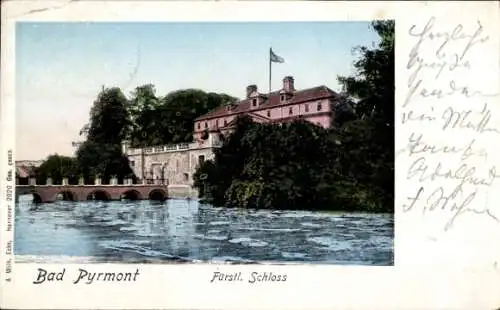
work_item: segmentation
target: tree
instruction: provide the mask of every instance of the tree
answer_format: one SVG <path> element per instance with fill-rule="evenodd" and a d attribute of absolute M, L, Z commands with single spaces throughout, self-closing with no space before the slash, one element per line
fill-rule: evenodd
<path fill-rule="evenodd" d="M 129 135 L 129 131 L 131 124 L 127 108 L 128 104 L 127 99 L 123 94 L 119 88 L 113 88 L 103 89 L 91 109 L 90 116 L 90 122 L 86 128 L 87 138 L 77 150 L 76 158 L 82 174 L 86 178 L 88 183 L 99 174 L 105 181 L 114 175 L 122 178 L 131 175 L 132 171 L 128 164 L 128 160 L 122 153 L 122 140 Z"/>
<path fill-rule="evenodd" d="M 353 99 L 349 97 L 349 95 L 345 93 L 340 93 L 340 98 L 337 99 L 337 103 L 334 107 L 334 113 L 335 117 L 333 123 L 334 126 L 339 127 L 346 123 L 357 119 L 357 116 L 355 112 L 355 103 Z"/>
<path fill-rule="evenodd" d="M 98 143 L 87 139 L 80 147 L 77 151 L 77 157 L 78 163 L 81 168 L 81 172 L 87 182 L 92 182 L 95 177 L 100 176 L 106 183 L 112 176 L 116 176 L 120 179 L 127 177 L 133 177 L 133 173 L 130 167 L 127 157 L 122 154 L 121 145 L 114 144 Z"/>
<path fill-rule="evenodd" d="M 243 164 L 246 160 L 246 156 L 250 151 L 242 146 L 241 141 L 249 129 L 254 125 L 250 118 L 246 117 L 238 117 L 235 123 L 235 130 L 223 144 L 221 148 L 214 150 L 214 161 L 205 161 L 197 170 L 193 176 L 194 182 L 194 186 L 212 203 L 216 205 L 224 205 L 226 201 L 225 195 L 234 178 L 238 178 L 243 169 Z"/>
<path fill-rule="evenodd" d="M 386 204 L 393 204 L 394 178 L 394 115 L 395 111 L 394 84 L 394 21 L 375 21 L 371 25 L 380 37 L 380 42 L 376 48 L 358 47 L 359 57 L 354 64 L 356 75 L 349 77 L 339 77 L 339 81 L 343 84 L 345 90 L 348 95 L 359 99 L 355 107 L 358 118 L 354 123 L 348 122 L 340 130 L 345 141 L 343 145 L 343 153 L 348 160 L 343 160 L 343 165 L 351 165 L 350 171 L 359 182 L 376 189 L 383 195 Z M 367 170 L 371 171 L 370 177 L 365 174 Z M 367 164 L 359 165 L 359 162 L 363 162 Z"/>
<path fill-rule="evenodd" d="M 163 126 L 164 137 L 164 141 L 168 143 L 174 143 L 191 142 L 193 138 L 194 120 L 198 117 L 218 107 L 226 104 L 235 102 L 238 99 L 225 94 L 209 93 L 196 89 L 186 89 L 172 92 L 168 94 L 163 98 L 161 106 L 159 110 L 165 122 Z"/>
<path fill-rule="evenodd" d="M 347 94 L 360 99 L 356 106 L 356 111 L 360 117 L 368 117 L 387 127 L 394 127 L 394 91 L 395 87 L 394 82 L 394 72 L 395 68 L 394 51 L 394 21 L 374 21 L 372 26 L 379 36 L 380 41 L 377 47 L 372 49 L 364 46 L 358 47 L 356 50 L 359 56 L 358 60 L 354 62 L 355 76 L 338 78 Z"/>
<path fill-rule="evenodd" d="M 47 158 L 39 167 L 35 169 L 35 173 L 38 184 L 43 184 L 49 177 L 52 178 L 54 184 L 61 184 L 63 177 L 67 177 L 69 182 L 72 184 L 76 184 L 78 182 L 79 170 L 78 164 L 75 158 L 55 154 L 47 157 Z"/>
<path fill-rule="evenodd" d="M 128 110 L 130 117 L 130 122 L 129 139 L 133 146 L 142 146 L 161 144 L 161 128 L 160 131 L 158 127 L 162 122 L 157 110 L 160 104 L 160 100 L 156 95 L 155 86 L 151 84 L 148 84 L 137 87 L 132 93 L 128 106 Z"/>
<path fill-rule="evenodd" d="M 128 104 L 127 99 L 118 87 L 112 87 L 114 88 L 103 89 L 91 109 L 90 116 L 90 122 L 88 126 L 87 140 L 105 144 L 121 144 L 122 140 L 127 137 L 130 126 L 130 121 L 127 108 Z"/>
<path fill-rule="evenodd" d="M 131 136 L 131 143 L 133 147 L 137 147 L 188 142 L 192 141 L 194 128 L 193 123 L 196 118 L 222 105 L 234 102 L 238 99 L 225 94 L 209 93 L 196 89 L 185 89 L 172 92 L 161 98 L 156 98 L 153 85 L 145 85 L 137 88 L 132 95 L 131 103 L 129 108 L 133 124 L 133 128 Z"/>

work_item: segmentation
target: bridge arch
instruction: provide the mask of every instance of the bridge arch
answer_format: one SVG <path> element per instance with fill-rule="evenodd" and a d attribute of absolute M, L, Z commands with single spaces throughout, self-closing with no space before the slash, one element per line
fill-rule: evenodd
<path fill-rule="evenodd" d="M 35 192 L 33 192 L 32 195 L 32 202 L 35 203 L 42 203 L 43 201 L 43 200 L 40 194 L 39 194 Z"/>
<path fill-rule="evenodd" d="M 73 191 L 67 190 L 61 190 L 56 193 L 53 198 L 52 201 L 60 200 L 67 201 L 78 201 L 77 196 Z"/>
<path fill-rule="evenodd" d="M 134 189 L 130 189 L 123 192 L 120 196 L 120 198 L 128 200 L 139 200 L 143 199 L 141 193 L 138 191 Z"/>
<path fill-rule="evenodd" d="M 91 192 L 87 195 L 86 200 L 106 201 L 112 200 L 110 199 L 112 198 L 111 195 L 105 190 L 101 189 L 97 189 L 97 190 Z"/>
<path fill-rule="evenodd" d="M 167 194 L 164 190 L 160 189 L 154 189 L 150 191 L 148 195 L 149 200 L 153 200 L 162 201 L 166 199 L 167 199 Z"/>

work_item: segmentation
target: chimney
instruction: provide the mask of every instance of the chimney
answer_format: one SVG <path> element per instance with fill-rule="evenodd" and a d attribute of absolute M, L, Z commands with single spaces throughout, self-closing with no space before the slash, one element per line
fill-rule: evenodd
<path fill-rule="evenodd" d="M 253 92 L 257 92 L 257 86 L 253 84 L 248 86 L 247 85 L 246 92 L 247 98 L 250 98 L 250 96 Z"/>
<path fill-rule="evenodd" d="M 283 89 L 288 92 L 292 92 L 295 91 L 294 84 L 294 78 L 291 76 L 286 76 L 283 80 Z"/>

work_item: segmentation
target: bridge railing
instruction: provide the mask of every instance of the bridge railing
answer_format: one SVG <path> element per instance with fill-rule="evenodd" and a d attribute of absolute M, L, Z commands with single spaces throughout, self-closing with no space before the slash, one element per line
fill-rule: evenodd
<path fill-rule="evenodd" d="M 168 145 L 153 146 L 142 148 L 128 148 L 126 152 L 129 155 L 139 155 L 143 153 L 146 154 L 162 153 L 169 152 L 175 152 L 181 150 L 198 149 L 201 147 L 220 147 L 223 143 L 220 141 L 210 141 L 202 141 L 187 143 L 183 143 Z"/>
<path fill-rule="evenodd" d="M 117 178 L 110 178 L 109 182 L 105 182 L 100 178 L 95 178 L 93 182 L 85 182 L 85 178 L 80 178 L 77 184 L 70 184 L 69 179 L 64 177 L 61 182 L 53 182 L 53 179 L 49 177 L 42 183 L 38 184 L 36 178 L 29 178 L 28 184 L 20 184 L 23 182 L 19 182 L 19 179 L 16 179 L 16 186 L 35 186 L 39 185 L 52 186 L 71 186 L 94 185 L 151 185 L 168 185 L 168 179 L 152 179 L 154 178 L 137 179 L 135 183 L 132 178 L 125 178 L 121 180 Z"/>

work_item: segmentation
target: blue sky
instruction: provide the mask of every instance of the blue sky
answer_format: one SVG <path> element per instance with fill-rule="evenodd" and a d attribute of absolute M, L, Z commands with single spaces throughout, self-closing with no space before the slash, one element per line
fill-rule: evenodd
<path fill-rule="evenodd" d="M 295 87 L 299 89 L 322 85 L 338 90 L 337 75 L 348 75 L 352 73 L 352 64 L 356 57 L 351 52 L 354 47 L 360 45 L 370 46 L 379 40 L 368 22 L 313 22 L 287 23 L 281 22 L 207 23 L 18 23 L 16 29 L 16 121 L 17 159 L 42 159 L 53 153 L 72 155 L 74 150 L 70 142 L 81 140 L 77 133 L 88 120 L 89 109 L 102 86 L 119 86 L 127 96 L 134 87 L 148 83 L 155 84 L 158 95 L 164 95 L 171 91 L 186 88 L 197 88 L 207 91 L 224 92 L 240 98 L 244 96 L 246 85 L 257 84 L 261 91 L 268 91 L 269 47 L 285 59 L 285 63 L 272 65 L 272 89 L 279 89 L 283 76 L 292 75 L 295 79 Z"/>

